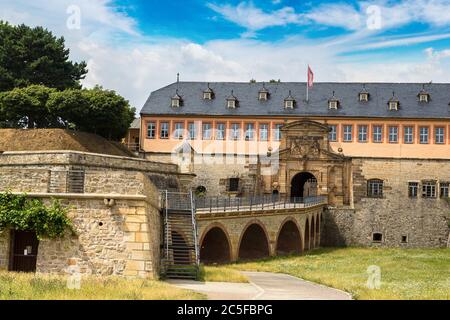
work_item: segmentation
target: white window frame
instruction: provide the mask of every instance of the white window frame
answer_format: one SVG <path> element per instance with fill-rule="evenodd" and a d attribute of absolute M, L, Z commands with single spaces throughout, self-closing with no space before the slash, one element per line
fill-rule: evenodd
<path fill-rule="evenodd" d="M 230 139 L 235 141 L 240 140 L 240 135 L 241 127 L 240 123 L 232 123 L 230 129 Z"/>
<path fill-rule="evenodd" d="M 419 101 L 422 102 L 428 102 L 428 95 L 426 94 L 420 94 L 419 97 Z"/>
<path fill-rule="evenodd" d="M 410 181 L 412 182 L 408 182 L 408 197 L 411 198 L 418 198 L 419 183 L 418 182 Z"/>
<path fill-rule="evenodd" d="M 389 110 L 398 110 L 398 102 L 392 101 L 390 102 L 389 103 Z"/>
<path fill-rule="evenodd" d="M 224 123 L 216 123 L 216 140 L 225 140 L 226 126 L 226 124 Z"/>
<path fill-rule="evenodd" d="M 398 126 L 390 126 L 388 127 L 389 139 L 389 143 L 398 143 Z M 394 139 L 395 137 L 395 141 Z"/>
<path fill-rule="evenodd" d="M 184 123 L 182 122 L 176 122 L 175 125 L 174 135 L 175 139 L 183 139 Z M 181 124 L 181 128 L 180 126 Z"/>
<path fill-rule="evenodd" d="M 274 140 L 277 141 L 281 141 L 282 137 L 281 127 L 284 125 L 281 124 L 275 124 L 274 133 Z"/>
<path fill-rule="evenodd" d="M 197 137 L 197 124 L 194 122 L 189 122 L 188 125 L 188 131 L 189 139 L 191 140 L 195 140 Z"/>
<path fill-rule="evenodd" d="M 450 187 L 449 182 L 440 182 L 440 198 L 449 198 L 449 193 Z"/>
<path fill-rule="evenodd" d="M 232 109 L 236 108 L 236 101 L 234 100 L 227 100 L 227 106 L 228 108 L 232 108 Z"/>
<path fill-rule="evenodd" d="M 204 92 L 203 95 L 203 99 L 206 100 L 212 100 L 212 96 L 211 92 Z"/>
<path fill-rule="evenodd" d="M 172 99 L 172 101 L 171 106 L 174 107 L 180 107 L 180 100 L 178 99 Z"/>
<path fill-rule="evenodd" d="M 155 139 L 156 137 L 156 122 L 148 122 L 147 125 L 147 138 L 150 139 Z M 148 134 L 151 132 L 153 134 Z"/>
<path fill-rule="evenodd" d="M 267 123 L 261 123 L 263 124 L 259 124 L 259 140 L 262 141 L 268 141 L 269 137 L 269 124 Z"/>
<path fill-rule="evenodd" d="M 368 102 L 368 94 L 366 93 L 360 93 L 359 97 L 359 101 L 362 102 Z"/>
<path fill-rule="evenodd" d="M 368 141 L 368 125 L 359 125 L 358 128 L 358 142 L 364 143 Z"/>
<path fill-rule="evenodd" d="M 403 126 L 404 134 L 404 143 L 407 144 L 413 144 L 414 142 L 414 127 L 410 126 L 405 126 L 404 128 Z"/>
<path fill-rule="evenodd" d="M 212 124 L 209 122 L 205 122 L 203 123 L 202 124 L 202 140 L 211 140 L 212 138 Z"/>
<path fill-rule="evenodd" d="M 329 133 L 329 140 L 332 142 L 336 142 L 337 140 L 337 125 L 331 125 L 329 126 L 331 130 Z"/>
<path fill-rule="evenodd" d="M 436 183 L 434 182 L 423 182 L 422 185 L 422 197 L 425 198 L 436 198 Z"/>
<path fill-rule="evenodd" d="M 245 126 L 246 130 L 245 131 L 245 139 L 246 141 L 250 141 L 254 140 L 255 136 L 255 124 L 253 123 L 246 123 Z"/>
<path fill-rule="evenodd" d="M 343 141 L 346 142 L 352 142 L 353 140 L 353 126 L 351 125 L 344 125 L 343 128 Z"/>
<path fill-rule="evenodd" d="M 383 141 L 383 126 L 381 125 L 374 125 L 373 128 L 373 142 L 378 143 L 382 143 Z"/>
<path fill-rule="evenodd" d="M 292 100 L 285 100 L 285 109 L 293 109 L 294 103 L 294 101 Z"/>
<path fill-rule="evenodd" d="M 435 143 L 438 144 L 445 144 L 445 128 L 443 127 L 435 127 Z M 440 131 L 442 132 L 438 132 L 438 130 Z"/>
<path fill-rule="evenodd" d="M 169 139 L 170 129 L 170 123 L 168 122 L 161 122 L 160 125 L 160 139 Z"/>
<path fill-rule="evenodd" d="M 419 130 L 420 134 L 419 136 L 419 140 L 420 144 L 428 144 L 429 142 L 429 128 L 427 127 L 420 127 Z"/>
<path fill-rule="evenodd" d="M 269 100 L 267 98 L 267 92 L 260 92 L 259 95 L 259 100 L 261 101 L 265 101 Z"/>
<path fill-rule="evenodd" d="M 332 109 L 337 110 L 338 108 L 338 102 L 336 101 L 329 101 L 329 109 Z"/>

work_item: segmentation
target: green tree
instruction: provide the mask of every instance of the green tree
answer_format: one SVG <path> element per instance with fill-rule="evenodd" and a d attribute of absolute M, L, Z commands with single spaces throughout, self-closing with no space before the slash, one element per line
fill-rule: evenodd
<path fill-rule="evenodd" d="M 75 63 L 69 60 L 69 49 L 65 48 L 65 41 L 63 37 L 59 38 L 55 37 L 50 31 L 41 27 L 31 28 L 25 25 L 12 26 L 6 22 L 0 21 L 0 91 L 6 91 L 11 90 L 16 87 L 24 87 L 33 84 L 45 85 L 45 86 L 62 90 L 69 88 L 81 88 L 80 80 L 84 79 L 87 71 L 85 62 Z"/>
<path fill-rule="evenodd" d="M 56 92 L 57 90 L 40 85 L 33 85 L 25 88 L 16 88 L 10 91 L 0 93 L 0 125 L 4 127 L 21 128 L 42 128 L 59 126 L 56 119 L 50 112 L 47 106 L 47 102 L 51 94 Z"/>

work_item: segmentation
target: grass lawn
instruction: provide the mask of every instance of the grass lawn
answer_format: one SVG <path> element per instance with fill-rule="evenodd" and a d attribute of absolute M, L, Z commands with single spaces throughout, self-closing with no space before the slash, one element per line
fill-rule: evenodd
<path fill-rule="evenodd" d="M 245 283 L 249 283 L 248 278 L 237 270 L 224 266 L 201 266 L 199 280 L 201 281 L 222 282 Z"/>
<path fill-rule="evenodd" d="M 180 289 L 162 282 L 154 280 L 136 279 L 130 279 L 115 277 L 82 277 L 80 290 L 71 290 L 67 288 L 67 277 L 62 276 L 4 272 L 0 272 L 0 300 L 7 300 L 9 299 L 20 300 L 106 300 L 182 300 L 205 299 L 204 295 L 186 290 Z"/>
<path fill-rule="evenodd" d="M 352 294 L 355 299 L 450 299 L 450 249 L 413 249 L 361 248 L 329 248 L 315 250 L 301 256 L 277 257 L 255 262 L 239 263 L 222 266 L 222 273 L 229 269 L 248 271 L 263 271 L 284 273 L 346 291 Z M 381 288 L 372 290 L 366 287 L 368 277 L 367 268 L 372 265 L 381 267 Z M 205 280 L 209 280 L 207 274 L 214 274 L 214 266 L 207 266 Z M 228 278 L 223 274 L 224 279 Z"/>

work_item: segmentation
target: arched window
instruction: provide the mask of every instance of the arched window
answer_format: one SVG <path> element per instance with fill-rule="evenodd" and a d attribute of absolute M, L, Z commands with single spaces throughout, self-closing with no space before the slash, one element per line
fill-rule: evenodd
<path fill-rule="evenodd" d="M 380 198 L 383 197 L 383 180 L 377 179 L 372 179 L 368 181 L 367 192 L 367 196 L 370 197 Z"/>

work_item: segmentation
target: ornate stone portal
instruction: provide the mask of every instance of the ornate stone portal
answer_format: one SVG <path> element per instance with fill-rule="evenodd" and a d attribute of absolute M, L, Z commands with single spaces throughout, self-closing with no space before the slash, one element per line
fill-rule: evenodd
<path fill-rule="evenodd" d="M 280 145 L 279 158 L 279 168 L 278 175 L 273 177 L 273 184 L 277 184 L 279 193 L 294 197 L 293 190 L 297 187 L 298 179 L 293 180 L 298 175 L 304 173 L 305 178 L 310 182 L 315 179 L 317 182 L 317 195 L 327 195 L 330 205 L 348 205 L 350 201 L 351 165 L 351 159 L 333 151 L 328 141 L 329 127 L 325 124 L 309 120 L 302 120 L 286 124 L 281 130 L 283 138 Z"/>

